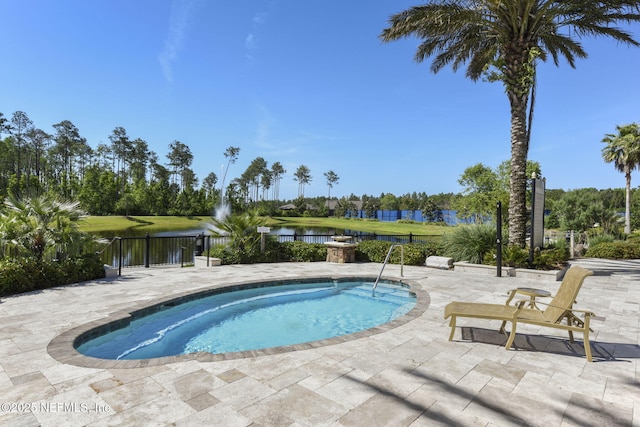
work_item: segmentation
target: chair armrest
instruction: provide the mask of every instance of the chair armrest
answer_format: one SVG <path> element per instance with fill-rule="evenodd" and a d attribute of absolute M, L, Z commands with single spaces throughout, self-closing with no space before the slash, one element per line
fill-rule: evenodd
<path fill-rule="evenodd" d="M 537 308 L 536 303 L 538 297 L 551 297 L 551 293 L 547 291 L 539 289 L 533 288 L 524 287 L 510 290 L 506 293 L 509 295 L 504 305 L 509 305 L 517 295 L 528 298 L 519 300 L 516 305 L 520 306 L 524 302 L 529 302 L 531 308 Z"/>
<path fill-rule="evenodd" d="M 561 308 L 573 313 L 581 313 L 585 315 L 586 316 L 596 316 L 596 315 L 593 311 L 589 310 L 585 310 L 572 308 L 567 309 L 564 307 L 559 307 L 546 303 L 542 302 L 538 302 L 536 303 L 542 305 L 546 306 L 551 307 Z"/>

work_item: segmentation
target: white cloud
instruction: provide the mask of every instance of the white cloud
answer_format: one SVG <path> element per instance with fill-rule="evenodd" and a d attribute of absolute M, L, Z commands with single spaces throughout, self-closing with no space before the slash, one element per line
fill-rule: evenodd
<path fill-rule="evenodd" d="M 253 53 L 258 47 L 256 40 L 256 32 L 258 31 L 259 27 L 265 24 L 268 14 L 265 12 L 260 12 L 255 14 L 252 18 L 253 25 L 252 30 L 245 39 L 245 54 L 248 59 L 253 59 L 252 51 Z"/>
<path fill-rule="evenodd" d="M 260 25 L 264 24 L 266 20 L 267 14 L 266 12 L 260 12 L 262 13 L 258 13 L 253 16 L 253 22 L 258 25 Z"/>
<path fill-rule="evenodd" d="M 257 37 L 252 33 L 250 33 L 244 41 L 244 46 L 247 51 L 250 51 L 254 49 L 256 45 L 255 38 Z"/>
<path fill-rule="evenodd" d="M 194 0 L 173 0 L 172 3 L 168 35 L 164 43 L 164 48 L 158 57 L 164 77 L 170 84 L 173 80 L 172 65 L 177 60 L 179 51 L 182 47 L 182 44 L 187 25 L 188 18 L 195 2 Z"/>

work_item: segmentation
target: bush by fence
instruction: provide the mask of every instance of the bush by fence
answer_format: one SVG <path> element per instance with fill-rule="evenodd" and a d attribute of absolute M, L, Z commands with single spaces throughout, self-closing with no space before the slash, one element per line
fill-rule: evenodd
<path fill-rule="evenodd" d="M 389 263 L 396 264 L 400 264 L 402 255 L 404 255 L 404 265 L 424 265 L 426 258 L 433 255 L 440 255 L 442 251 L 440 244 L 424 243 L 412 243 L 403 245 L 402 249 L 397 249 L 393 251 L 389 259 Z M 390 248 L 393 243 L 385 241 L 375 240 L 361 242 L 356 249 L 356 260 L 364 262 L 374 262 L 383 263 Z"/>
<path fill-rule="evenodd" d="M 250 257 L 247 253 L 241 254 L 228 247 L 219 246 L 211 249 L 208 255 L 221 259 L 222 264 L 232 264 L 266 262 L 311 262 L 326 261 L 327 247 L 323 244 L 295 241 L 279 242 L 274 239 L 268 239 L 264 253 L 255 252 Z M 440 245 L 427 243 L 410 243 L 403 245 L 403 249 L 394 250 L 389 260 L 391 264 L 400 264 L 403 250 L 405 265 L 424 265 L 427 256 L 439 255 L 441 251 Z M 356 261 L 365 262 L 383 262 L 389 249 L 393 243 L 388 241 L 377 240 L 361 241 L 356 248 Z"/>
<path fill-rule="evenodd" d="M 9 259 L 0 262 L 0 296 L 22 293 L 101 278 L 105 276 L 103 264 L 99 256 L 92 254 L 66 259 L 59 262 L 43 261 L 32 258 Z"/>
<path fill-rule="evenodd" d="M 615 241 L 613 242 L 604 242 L 593 245 L 590 245 L 585 255 L 588 257 L 612 259 L 636 259 L 640 258 L 640 243 L 624 241 Z"/>

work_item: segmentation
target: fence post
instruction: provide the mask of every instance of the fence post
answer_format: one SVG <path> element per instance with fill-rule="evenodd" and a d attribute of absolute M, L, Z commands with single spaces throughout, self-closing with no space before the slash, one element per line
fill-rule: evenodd
<path fill-rule="evenodd" d="M 149 268 L 150 264 L 150 238 L 149 233 L 146 233 L 145 242 L 145 268 Z"/>
<path fill-rule="evenodd" d="M 500 201 L 497 202 L 496 217 L 496 268 L 497 278 L 502 276 L 502 215 L 502 206 Z"/>
<path fill-rule="evenodd" d="M 409 234 L 409 243 L 413 243 L 413 236 L 411 231 Z"/>
<path fill-rule="evenodd" d="M 205 248 L 206 254 L 207 259 L 206 266 L 209 267 L 209 254 L 211 246 L 210 241 L 210 235 L 207 235 L 206 238 L 206 244 Z"/>
<path fill-rule="evenodd" d="M 118 275 L 121 276 L 122 268 L 122 262 L 123 258 L 122 253 L 123 252 L 122 249 L 123 244 L 122 242 L 122 238 L 119 238 L 119 247 L 118 262 L 118 266 L 119 272 L 118 270 Z"/>

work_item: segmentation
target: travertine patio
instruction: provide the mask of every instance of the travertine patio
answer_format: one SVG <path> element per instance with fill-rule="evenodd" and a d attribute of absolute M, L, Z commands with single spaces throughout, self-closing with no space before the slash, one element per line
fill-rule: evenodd
<path fill-rule="evenodd" d="M 601 425 L 640 426 L 640 261 L 582 260 L 578 263 L 597 272 L 585 282 L 576 307 L 592 309 L 598 316 L 592 323 L 594 364 L 586 361 L 580 335 L 573 345 L 562 331 L 520 325 L 515 350 L 504 350 L 505 336 L 496 333 L 500 323 L 461 318 L 454 342 L 447 341 L 449 330 L 442 308 L 452 300 L 501 302 L 512 287 L 527 286 L 554 291 L 559 283 L 404 266 L 404 278 L 425 291 L 421 300 L 427 309 L 413 320 L 381 333 L 326 346 L 273 354 L 256 353 L 249 357 L 212 361 L 181 359 L 171 363 L 130 368 L 85 367 L 61 362 L 60 350 L 47 351 L 51 340 L 71 329 L 152 300 L 203 288 L 251 280 L 306 276 L 346 275 L 377 276 L 381 264 L 290 263 L 200 268 L 160 268 L 124 270 L 124 276 L 1 299 L 0 308 L 0 425 L 22 426 L 99 425 L 342 426 L 417 426 L 450 425 L 507 426 L 516 425 L 567 426 Z M 400 266 L 386 266 L 385 277 L 399 278 Z"/>

